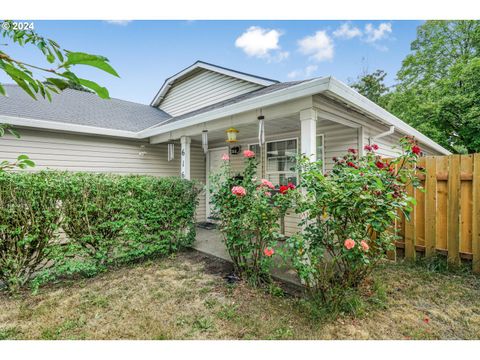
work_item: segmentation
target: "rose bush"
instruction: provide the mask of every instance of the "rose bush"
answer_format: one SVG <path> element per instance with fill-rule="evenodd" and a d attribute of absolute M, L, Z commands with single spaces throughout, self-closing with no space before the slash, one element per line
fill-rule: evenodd
<path fill-rule="evenodd" d="M 256 173 L 257 163 L 254 151 L 246 150 L 243 154 L 245 161 L 245 167 L 240 176 L 233 176 L 228 155 L 221 156 L 224 162 L 219 172 L 211 176 L 210 183 L 211 202 L 213 206 L 213 215 L 219 222 L 219 229 L 223 235 L 227 250 L 233 262 L 236 275 L 247 280 L 254 285 L 270 282 L 270 270 L 275 252 L 276 241 L 281 235 L 279 231 L 279 221 L 288 207 L 289 198 L 277 192 L 273 184 L 265 179 L 256 179 Z"/>
<path fill-rule="evenodd" d="M 356 289 L 379 261 L 384 258 L 387 250 L 393 249 L 394 233 L 390 231 L 395 220 L 399 218 L 399 213 L 403 212 L 407 217 L 415 200 L 407 195 L 406 187 L 411 184 L 418 188 L 420 184 L 415 174 L 418 157 L 422 151 L 413 138 L 405 138 L 401 140 L 403 152 L 401 156 L 390 161 L 385 160 L 376 154 L 377 144 L 365 146 L 366 155 L 358 156 L 356 149 L 350 149 L 343 158 L 334 158 L 333 170 L 327 175 L 323 174 L 321 162 L 310 162 L 305 158 L 300 159 L 299 164 L 301 179 L 298 189 L 303 190 L 296 208 L 299 213 L 303 214 L 301 223 L 302 231 L 288 239 L 289 257 L 301 280 L 314 295 L 324 301 L 336 300 L 335 297 L 343 297 L 342 289 Z"/>

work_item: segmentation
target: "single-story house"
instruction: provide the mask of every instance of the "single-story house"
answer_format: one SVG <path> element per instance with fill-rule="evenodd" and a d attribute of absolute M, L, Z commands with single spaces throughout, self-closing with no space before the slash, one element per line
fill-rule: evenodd
<path fill-rule="evenodd" d="M 209 174 L 217 169 L 221 163 L 222 154 L 229 153 L 232 166 L 239 169 L 243 163 L 242 150 L 252 149 L 261 154 L 260 175 L 277 184 L 296 181 L 297 174 L 291 171 L 290 157 L 302 152 L 313 159 L 322 158 L 326 171 L 333 166 L 332 158 L 344 154 L 348 148 L 356 148 L 361 154 L 365 145 L 372 141 L 380 146 L 379 154 L 386 157 L 395 157 L 399 137 L 410 135 L 416 137 L 426 155 L 449 154 L 449 151 L 343 83 L 331 77 L 323 77 L 300 81 L 282 82 L 198 61 L 192 65 L 167 79 L 149 105 L 145 105 L 117 99 L 103 100 L 91 93 L 68 89 L 54 96 L 51 103 L 43 99 L 35 101 L 15 85 L 5 85 L 8 97 L 0 96 L 0 123 L 10 123 L 20 130 L 21 140 L 6 136 L 0 139 L 0 159 L 13 159 L 25 152 L 37 163 L 35 169 L 62 169 L 81 171 L 145 174 L 160 176 L 180 176 L 208 183 Z M 206 221 L 210 214 L 207 193 L 202 194 L 197 215 L 198 222 Z M 233 127 L 238 130 L 236 143 L 226 143 L 226 130 Z M 291 221 L 286 221 L 286 232 L 293 229 L 295 222 L 293 216 Z"/>

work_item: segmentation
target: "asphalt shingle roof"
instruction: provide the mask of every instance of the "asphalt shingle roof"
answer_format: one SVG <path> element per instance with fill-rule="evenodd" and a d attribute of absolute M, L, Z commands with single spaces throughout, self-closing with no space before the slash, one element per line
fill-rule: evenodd
<path fill-rule="evenodd" d="M 309 80 L 285 82 L 275 84 L 234 97 L 202 108 L 171 118 L 162 123 L 161 126 L 197 115 L 213 110 L 235 104 L 245 100 L 264 95 L 277 91 L 311 80 L 310 78 Z"/>
<path fill-rule="evenodd" d="M 284 89 L 299 84 L 305 81 L 294 81 L 275 84 L 226 100 L 174 117 L 159 109 L 151 106 L 112 98 L 107 100 L 100 99 L 97 95 L 90 93 L 71 89 L 67 89 L 59 94 L 52 94 L 52 103 L 38 96 L 38 100 L 33 99 L 18 86 L 9 84 L 4 86 L 9 97 L 0 96 L 0 115 L 52 121 L 56 122 L 136 132 L 158 125 L 159 127 L 203 113 L 237 103 L 249 99 Z"/>
<path fill-rule="evenodd" d="M 52 94 L 52 103 L 38 95 L 38 100 L 33 99 L 18 86 L 7 84 L 5 87 L 8 97 L 0 95 L 0 115 L 52 121 L 56 122 L 136 132 L 151 127 L 171 118 L 169 114 L 159 109 L 150 106 L 112 98 L 107 100 L 101 99 L 95 94 L 71 89 L 67 89 L 58 94 Z"/>

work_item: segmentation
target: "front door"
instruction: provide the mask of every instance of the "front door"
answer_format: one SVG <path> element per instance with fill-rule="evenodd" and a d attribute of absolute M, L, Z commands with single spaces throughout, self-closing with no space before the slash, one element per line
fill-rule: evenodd
<path fill-rule="evenodd" d="M 211 213 L 212 205 L 210 204 L 208 186 L 209 188 L 209 176 L 212 174 L 217 172 L 223 163 L 222 156 L 224 154 L 228 154 L 228 147 L 224 147 L 220 148 L 216 148 L 208 150 L 207 158 L 206 167 L 207 182 L 206 201 L 206 205 L 207 221 L 211 221 L 210 217 Z"/>

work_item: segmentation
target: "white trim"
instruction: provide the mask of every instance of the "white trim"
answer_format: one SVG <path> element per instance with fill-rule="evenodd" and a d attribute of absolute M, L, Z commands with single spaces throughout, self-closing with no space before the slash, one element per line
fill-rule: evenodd
<path fill-rule="evenodd" d="M 325 134 L 323 133 L 317 133 L 316 135 L 317 141 L 320 136 L 322 139 L 322 158 L 320 159 L 318 159 L 318 140 L 316 143 L 317 152 L 316 153 L 317 157 L 316 161 L 321 160 L 322 162 L 322 172 L 325 173 Z"/>
<path fill-rule="evenodd" d="M 24 118 L 0 115 L 0 123 L 7 123 L 11 125 L 27 127 L 32 128 L 36 128 L 66 132 L 99 135 L 104 135 L 114 137 L 118 137 L 136 139 L 141 139 L 139 133 L 128 131 L 111 129 L 91 126 L 74 124 L 59 122 L 38 119 Z"/>
<path fill-rule="evenodd" d="M 142 137 L 150 137 L 166 133 L 191 126 L 201 124 L 213 120 L 238 114 L 244 112 L 257 109 L 263 107 L 269 106 L 303 97 L 311 96 L 311 95 L 322 92 L 328 89 L 329 78 L 320 78 L 308 81 L 270 93 L 259 96 L 249 99 L 227 106 L 196 115 L 164 125 L 158 128 L 143 130 L 138 134 Z"/>
<path fill-rule="evenodd" d="M 82 125 L 69 124 L 43 120 L 5 116 L 0 115 L 0 122 L 5 122 L 13 125 L 52 130 L 119 137 L 134 139 L 144 139 L 182 129 L 214 120 L 231 116 L 248 111 L 314 95 L 319 93 L 326 92 L 355 108 L 366 113 L 375 119 L 389 126 L 394 126 L 401 133 L 414 136 L 422 143 L 443 154 L 448 155 L 449 151 L 415 129 L 369 100 L 338 80 L 330 77 L 325 77 L 304 82 L 293 86 L 236 103 L 225 107 L 219 108 L 165 125 L 152 127 L 136 132 L 118 130 Z"/>
<path fill-rule="evenodd" d="M 296 142 L 296 150 L 297 156 L 299 153 L 299 138 L 297 137 L 293 137 L 291 138 L 278 139 L 274 140 L 266 141 L 265 144 L 264 159 L 265 169 L 265 178 L 269 179 L 268 178 L 270 174 L 276 175 L 277 174 L 295 174 L 296 176 L 297 182 L 298 184 L 299 176 L 298 171 L 268 171 L 268 161 L 267 163 L 268 157 L 267 158 L 268 149 L 268 145 L 269 143 L 282 142 L 286 141 L 295 140 Z"/>
<path fill-rule="evenodd" d="M 347 85 L 333 78 L 330 78 L 328 91 L 339 97 L 349 104 L 366 112 L 370 115 L 391 126 L 393 125 L 399 131 L 406 135 L 412 135 L 421 142 L 429 146 L 437 151 L 446 155 L 451 154 L 449 151 L 412 127 L 360 94 Z"/>
<path fill-rule="evenodd" d="M 236 71 L 227 69 L 217 66 L 199 61 L 197 62 L 174 75 L 166 80 L 151 103 L 151 106 L 159 106 L 161 102 L 170 88 L 176 80 L 198 69 L 203 69 L 212 71 L 246 81 L 264 86 L 268 86 L 277 83 L 276 81 L 266 79 L 243 73 L 236 72 Z"/>
<path fill-rule="evenodd" d="M 365 143 L 364 138 L 364 128 L 363 126 L 359 126 L 361 127 L 357 128 L 357 134 L 358 138 L 357 140 L 358 146 L 358 150 L 359 156 L 364 156 L 365 152 L 364 147 Z"/>
<path fill-rule="evenodd" d="M 209 199 L 210 175 L 210 161 L 211 151 L 222 150 L 222 149 L 226 150 L 227 155 L 229 152 L 229 147 L 227 146 L 222 146 L 224 147 L 219 147 L 208 149 L 207 155 L 206 158 L 206 189 L 205 193 L 206 209 L 206 221 L 208 222 L 211 215 L 211 214 Z"/>

